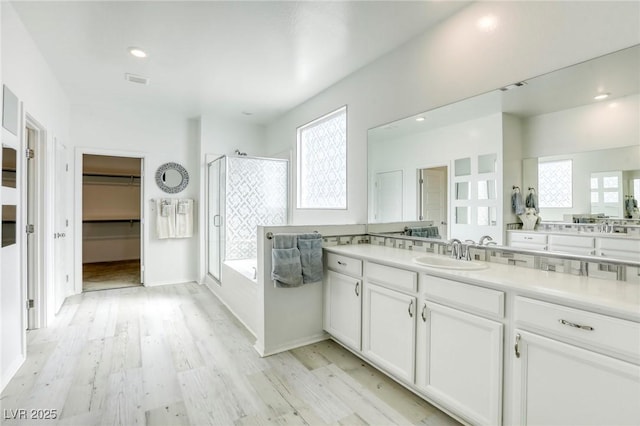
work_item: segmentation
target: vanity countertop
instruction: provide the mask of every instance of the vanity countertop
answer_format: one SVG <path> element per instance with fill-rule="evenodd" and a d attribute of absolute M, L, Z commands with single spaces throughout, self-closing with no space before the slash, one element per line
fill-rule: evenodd
<path fill-rule="evenodd" d="M 515 233 L 528 233 L 526 234 L 536 233 L 550 235 L 578 236 L 601 238 L 626 239 L 640 240 L 640 235 L 636 234 L 618 233 L 591 232 L 585 231 L 558 231 L 536 230 L 509 230 L 506 232 Z"/>
<path fill-rule="evenodd" d="M 496 289 L 514 291 L 521 295 L 542 298 L 553 302 L 569 304 L 578 308 L 582 308 L 635 321 L 640 321 L 640 282 L 626 282 L 574 275 L 495 263 L 489 263 L 489 268 L 481 270 L 449 270 L 429 267 L 414 263 L 413 258 L 425 256 L 425 253 L 409 250 L 370 244 L 327 246 L 326 251 L 410 270 Z"/>

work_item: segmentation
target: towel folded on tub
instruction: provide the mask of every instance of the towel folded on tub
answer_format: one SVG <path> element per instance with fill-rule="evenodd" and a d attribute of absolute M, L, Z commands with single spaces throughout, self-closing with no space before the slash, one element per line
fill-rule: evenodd
<path fill-rule="evenodd" d="M 275 283 L 276 287 L 297 287 L 303 284 L 302 268 L 300 252 L 297 246 L 297 234 L 276 234 L 273 238 L 274 242 L 272 252 L 272 271 L 271 276 Z"/>
<path fill-rule="evenodd" d="M 323 275 L 322 252 L 322 236 L 317 233 L 312 233 L 308 234 L 301 234 L 297 236 L 297 243 L 300 255 L 302 270 L 303 284 L 318 282 L 322 281 Z"/>

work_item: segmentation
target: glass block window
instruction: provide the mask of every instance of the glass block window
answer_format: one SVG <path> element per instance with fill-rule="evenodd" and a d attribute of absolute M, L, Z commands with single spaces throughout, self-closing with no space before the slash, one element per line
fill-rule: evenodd
<path fill-rule="evenodd" d="M 308 209 L 346 209 L 347 205 L 346 164 L 346 130 L 347 110 L 345 106 L 298 129 L 298 141 L 297 145 L 298 159 L 298 188 L 297 207 Z"/>
<path fill-rule="evenodd" d="M 562 160 L 560 161 L 555 161 L 539 163 L 538 170 L 538 190 L 539 206 L 542 208 L 568 208 L 572 207 L 572 160 Z"/>

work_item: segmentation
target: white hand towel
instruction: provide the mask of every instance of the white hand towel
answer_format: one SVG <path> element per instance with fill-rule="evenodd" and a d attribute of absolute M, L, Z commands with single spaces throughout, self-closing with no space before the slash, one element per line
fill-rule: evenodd
<path fill-rule="evenodd" d="M 193 210 L 194 212 L 193 203 L 194 203 L 192 199 L 180 199 L 177 203 L 176 225 L 176 229 L 175 238 L 189 238 L 193 236 Z"/>
<path fill-rule="evenodd" d="M 168 199 L 158 199 L 156 202 L 156 231 L 158 239 L 166 239 L 175 237 L 176 211 L 176 200 Z"/>

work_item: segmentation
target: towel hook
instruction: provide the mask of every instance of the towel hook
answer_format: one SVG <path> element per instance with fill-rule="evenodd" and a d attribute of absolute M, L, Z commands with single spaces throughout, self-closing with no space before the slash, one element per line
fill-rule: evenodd
<path fill-rule="evenodd" d="M 515 192 L 520 192 L 520 190 L 519 186 L 513 185 L 512 188 Z"/>
<path fill-rule="evenodd" d="M 536 193 L 536 189 L 533 187 L 529 187 L 528 190 L 532 192 Z"/>

